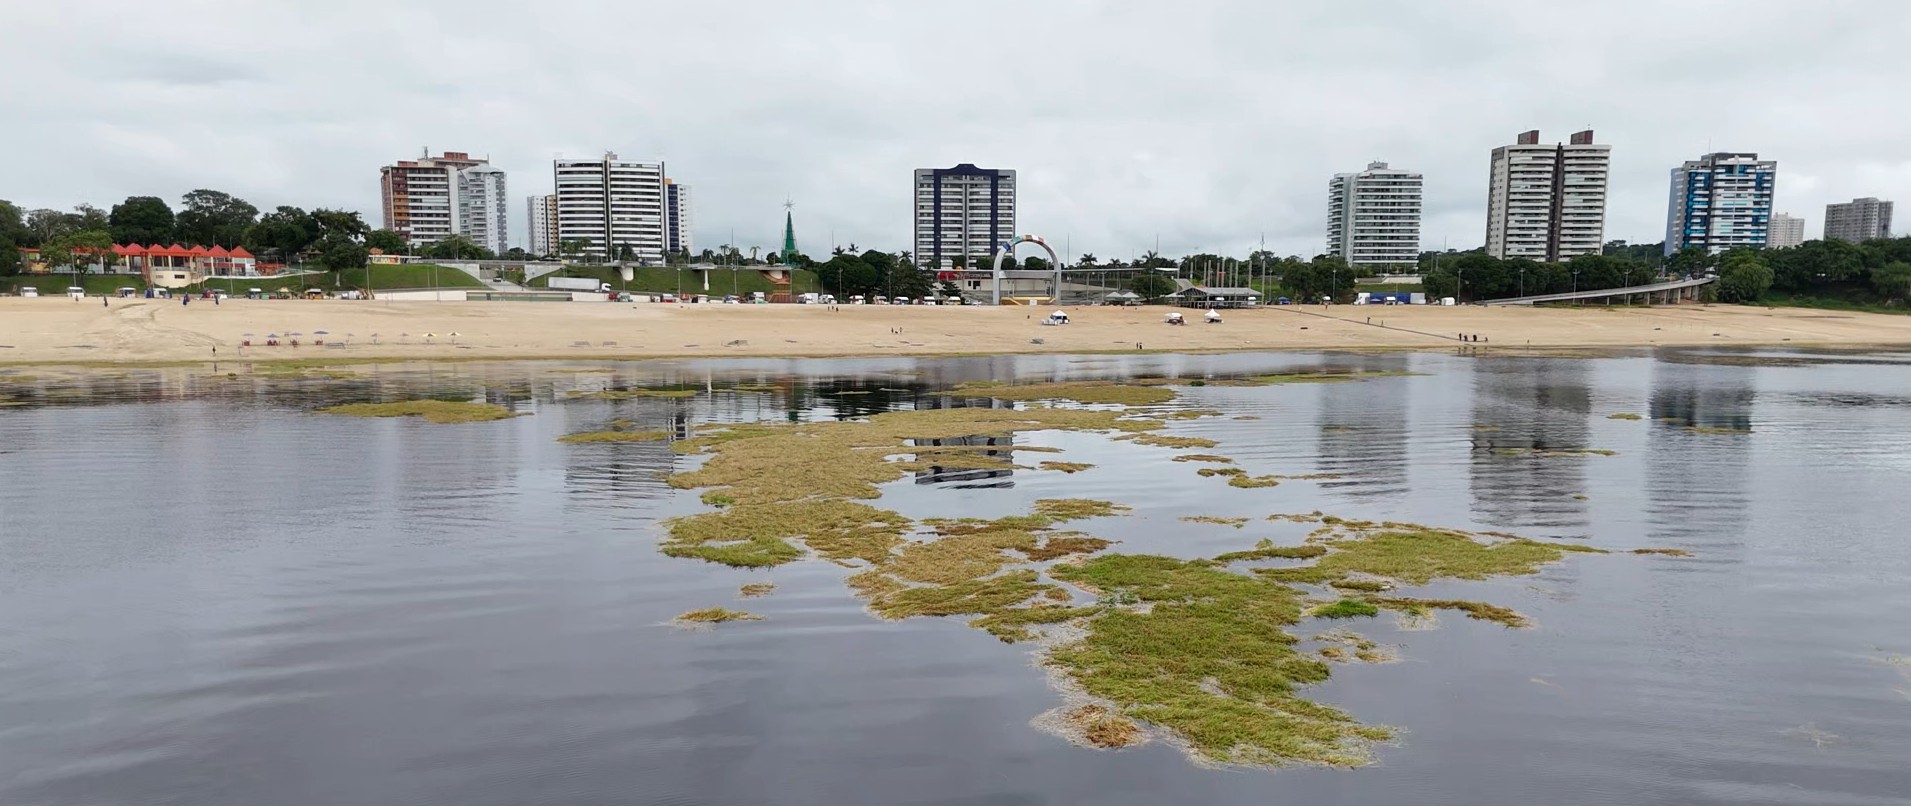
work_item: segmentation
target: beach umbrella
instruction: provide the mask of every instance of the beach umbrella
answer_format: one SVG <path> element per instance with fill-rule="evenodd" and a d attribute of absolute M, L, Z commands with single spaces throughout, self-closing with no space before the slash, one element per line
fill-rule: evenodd
<path fill-rule="evenodd" d="M 278 338 L 280 334 L 274 333 L 268 333 L 266 337 L 269 338 Z"/>
<path fill-rule="evenodd" d="M 241 334 L 246 337 L 251 337 L 255 335 L 254 333 L 249 332 Z"/>
<path fill-rule="evenodd" d="M 330 332 L 325 330 L 317 330 L 313 331 L 313 335 L 319 336 L 330 335 Z"/>

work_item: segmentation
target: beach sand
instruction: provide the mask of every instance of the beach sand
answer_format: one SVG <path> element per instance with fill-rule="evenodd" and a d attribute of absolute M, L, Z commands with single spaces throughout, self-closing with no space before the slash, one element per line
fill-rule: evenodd
<path fill-rule="evenodd" d="M 1045 326 L 1040 321 L 1054 308 L 889 306 L 709 305 L 598 303 L 307 301 L 196 300 L 189 306 L 163 300 L 115 299 L 105 308 L 97 300 L 0 298 L 0 363 L 163 363 L 220 360 L 502 359 L 575 357 L 932 355 L 937 354 L 1366 349 L 1450 349 L 1461 345 L 1458 334 L 1477 334 L 1485 340 L 1465 346 L 1510 351 L 1531 348 L 1772 345 L 1853 347 L 1911 345 L 1911 316 L 1725 305 L 1563 309 L 1407 306 L 1283 306 L 1225 312 L 1224 324 L 1203 324 L 1200 311 L 1184 311 L 1189 324 L 1177 327 L 1162 324 L 1167 308 L 1075 307 L 1068 326 Z M 276 332 L 285 340 L 295 332 L 303 346 L 240 347 L 248 335 L 255 346 Z"/>

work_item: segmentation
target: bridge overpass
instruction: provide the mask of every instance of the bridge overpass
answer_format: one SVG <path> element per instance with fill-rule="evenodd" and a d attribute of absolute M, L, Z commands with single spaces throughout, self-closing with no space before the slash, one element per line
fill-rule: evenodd
<path fill-rule="evenodd" d="M 1636 286 L 1486 300 L 1477 304 L 1492 306 L 1523 305 L 1590 300 L 1611 300 L 1619 298 L 1630 304 L 1636 297 L 1643 297 L 1648 304 L 1665 303 L 1696 299 L 1699 287 L 1716 282 L 1715 276 L 1692 279 L 1672 281 Z"/>

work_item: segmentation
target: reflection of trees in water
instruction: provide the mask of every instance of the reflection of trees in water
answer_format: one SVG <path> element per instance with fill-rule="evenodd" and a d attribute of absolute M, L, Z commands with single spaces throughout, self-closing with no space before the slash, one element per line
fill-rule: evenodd
<path fill-rule="evenodd" d="M 1341 480 L 1322 481 L 1322 485 L 1354 497 L 1377 497 L 1404 493 L 1408 488 L 1410 397 L 1407 379 L 1382 379 L 1319 384 L 1318 435 L 1317 441 L 1318 471 L 1343 475 Z M 1403 354 L 1368 356 L 1348 356 L 1320 366 L 1282 370 L 1286 372 L 1403 372 L 1409 370 L 1409 357 Z"/>
<path fill-rule="evenodd" d="M 1591 364 L 1583 360 L 1506 358 L 1473 361 L 1473 378 L 1470 486 L 1475 516 L 1483 522 L 1517 528 L 1583 528 L 1589 525 L 1587 502 L 1573 498 L 1586 492 L 1586 463 L 1600 461 L 1603 457 L 1544 457 L 1503 453 L 1598 448 L 1590 443 L 1592 407 Z"/>
<path fill-rule="evenodd" d="M 1650 418 L 1676 420 L 1670 423 L 1651 423 L 1655 430 L 1648 442 L 1645 479 L 1646 514 L 1651 545 L 1692 544 L 1703 546 L 1737 545 L 1751 500 L 1747 490 L 1752 436 L 1695 434 L 1681 430 L 1684 424 L 1741 430 L 1753 427 L 1755 367 L 1657 363 L 1651 373 Z"/>

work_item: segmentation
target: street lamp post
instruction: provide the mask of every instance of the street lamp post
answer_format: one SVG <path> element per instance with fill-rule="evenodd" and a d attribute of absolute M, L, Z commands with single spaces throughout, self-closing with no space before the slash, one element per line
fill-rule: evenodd
<path fill-rule="evenodd" d="M 1579 269 L 1575 269 L 1572 271 L 1573 281 L 1572 291 L 1576 296 L 1577 288 L 1577 282 L 1580 271 Z M 1578 301 L 1575 297 L 1574 302 L 1576 306 Z"/>
<path fill-rule="evenodd" d="M 1519 269 L 1519 282 L 1520 286 L 1519 295 L 1524 298 L 1524 286 L 1523 286 L 1525 270 L 1523 266 Z"/>

